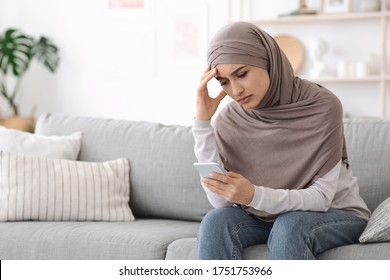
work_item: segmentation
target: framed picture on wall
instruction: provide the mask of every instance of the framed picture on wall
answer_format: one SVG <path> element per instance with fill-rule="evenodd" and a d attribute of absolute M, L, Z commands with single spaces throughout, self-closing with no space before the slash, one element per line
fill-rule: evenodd
<path fill-rule="evenodd" d="M 350 12 L 351 0 L 323 0 L 323 7 L 322 9 L 324 14 L 337 13 L 345 13 Z"/>
<path fill-rule="evenodd" d="M 154 0 L 107 0 L 107 6 L 108 10 L 117 16 L 121 16 L 122 15 L 127 18 L 131 17 L 132 18 L 137 17 L 141 19 L 148 17 L 152 17 L 154 14 Z"/>

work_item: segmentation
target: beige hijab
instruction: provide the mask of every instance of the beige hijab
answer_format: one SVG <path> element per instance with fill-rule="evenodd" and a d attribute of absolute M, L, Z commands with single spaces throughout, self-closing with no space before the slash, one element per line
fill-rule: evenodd
<path fill-rule="evenodd" d="M 287 58 L 270 35 L 250 23 L 238 22 L 229 25 L 221 29 L 212 39 L 208 54 L 208 62 L 211 67 L 224 63 L 245 64 L 259 67 L 268 70 L 270 77 L 270 86 L 265 96 L 256 109 L 247 110 L 236 102 L 229 103 L 220 113 L 216 119 L 214 127 L 217 144 L 222 161 L 227 169 L 241 174 L 251 181 L 254 185 L 267 187 L 275 189 L 302 189 L 307 187 L 330 170 L 342 159 L 347 162 L 347 155 L 344 143 L 342 115 L 342 107 L 337 97 L 321 86 L 294 76 L 293 70 Z M 265 219 L 271 219 L 275 217 L 263 211 L 246 207 L 247 211 Z"/>

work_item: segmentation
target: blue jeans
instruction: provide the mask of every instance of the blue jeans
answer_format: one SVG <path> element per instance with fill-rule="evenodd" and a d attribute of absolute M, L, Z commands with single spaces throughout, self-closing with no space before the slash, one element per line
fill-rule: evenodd
<path fill-rule="evenodd" d="M 198 235 L 198 244 L 197 249 L 198 259 L 227 259 L 232 260 L 241 259 L 243 250 L 247 247 L 257 244 L 268 244 L 270 259 L 293 259 L 298 260 L 309 259 L 315 259 L 315 256 L 329 249 L 340 246 L 357 243 L 359 237 L 365 228 L 367 221 L 357 217 L 350 212 L 341 210 L 331 209 L 326 212 L 295 211 L 282 214 L 273 222 L 264 222 L 246 212 L 239 207 L 234 206 L 229 208 L 220 208 L 211 210 L 204 218 L 201 223 Z"/>

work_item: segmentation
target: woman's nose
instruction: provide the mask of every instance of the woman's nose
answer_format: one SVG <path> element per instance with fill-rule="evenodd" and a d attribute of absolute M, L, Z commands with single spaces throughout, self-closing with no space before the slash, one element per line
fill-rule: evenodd
<path fill-rule="evenodd" d="M 235 96 L 240 96 L 243 91 L 243 87 L 238 83 L 232 83 L 232 94 Z"/>

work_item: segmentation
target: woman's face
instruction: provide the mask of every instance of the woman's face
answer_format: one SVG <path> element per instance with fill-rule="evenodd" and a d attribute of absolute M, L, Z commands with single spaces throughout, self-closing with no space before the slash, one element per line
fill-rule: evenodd
<path fill-rule="evenodd" d="M 247 109 L 255 109 L 260 103 L 268 90 L 270 82 L 268 71 L 258 67 L 242 64 L 220 64 L 216 66 L 217 71 L 216 78 L 220 83 L 223 89 L 229 96 Z"/>

